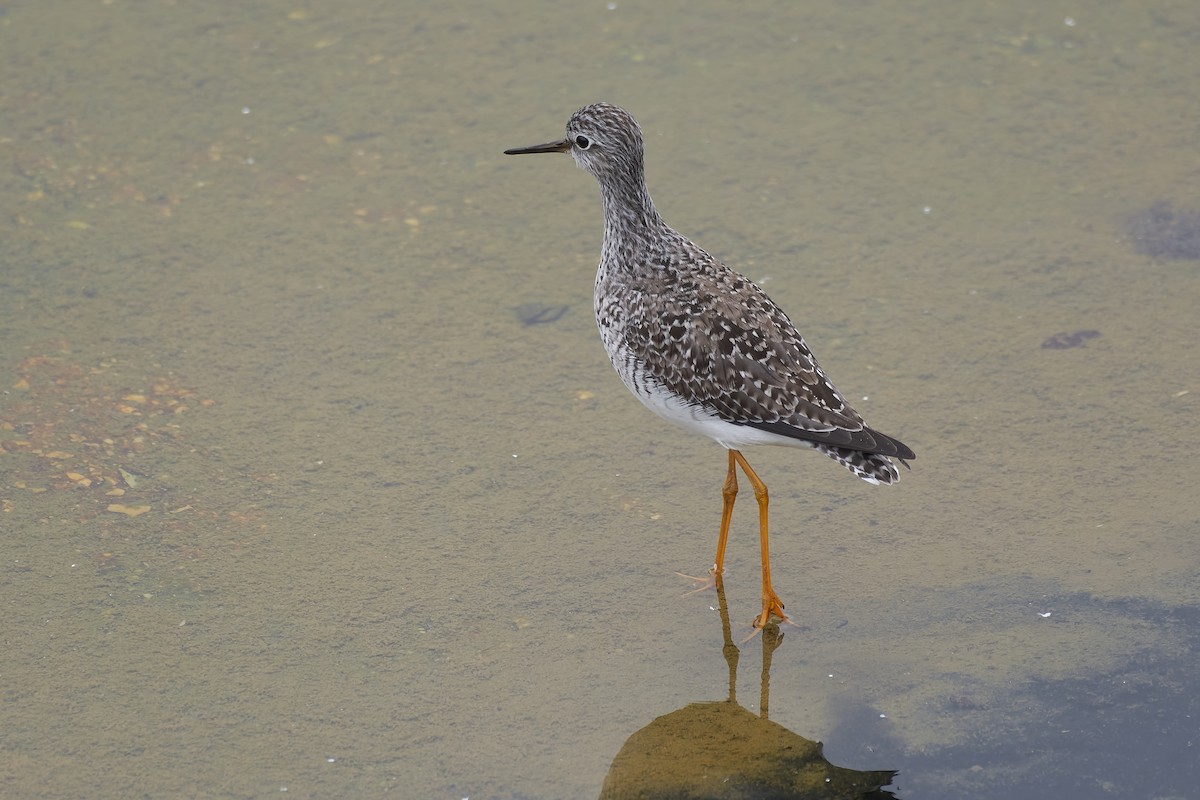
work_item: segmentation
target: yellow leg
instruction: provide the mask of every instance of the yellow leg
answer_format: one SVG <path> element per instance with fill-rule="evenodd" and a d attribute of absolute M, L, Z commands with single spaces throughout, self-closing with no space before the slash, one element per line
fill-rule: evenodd
<path fill-rule="evenodd" d="M 728 450 L 728 473 L 722 490 L 723 502 L 723 507 L 716 556 L 712 572 L 719 578 L 724 574 L 724 559 L 735 500 L 738 492 L 738 485 L 736 475 L 736 462 L 734 450 Z"/>
<path fill-rule="evenodd" d="M 773 615 L 790 622 L 784 612 L 784 605 L 772 587 L 770 574 L 768 540 L 768 493 L 767 486 L 757 475 L 739 451 L 729 450 L 731 472 L 736 461 L 751 482 L 759 507 L 760 529 L 760 545 L 762 568 L 762 612 L 753 623 L 755 629 L 760 630 L 767 625 Z M 732 498 L 726 494 L 726 513 L 723 517 L 722 536 L 719 542 L 718 559 L 723 555 L 724 543 L 728 530 L 728 516 L 732 511 Z M 725 486 L 729 487 L 729 478 Z"/>
<path fill-rule="evenodd" d="M 722 492 L 723 504 L 721 523 L 715 560 L 706 579 L 676 572 L 680 576 L 701 585 L 696 589 L 685 594 L 691 595 L 714 587 L 721 588 L 724 571 L 724 561 L 733 509 L 738 489 L 734 451 L 729 450 L 728 471 Z"/>

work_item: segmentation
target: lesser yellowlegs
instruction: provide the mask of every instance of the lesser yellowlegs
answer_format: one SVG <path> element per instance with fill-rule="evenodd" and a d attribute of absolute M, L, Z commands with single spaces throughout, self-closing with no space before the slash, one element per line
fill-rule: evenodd
<path fill-rule="evenodd" d="M 709 437 L 728 450 L 728 464 L 713 580 L 720 582 L 740 466 L 753 487 L 758 504 L 762 574 L 762 610 L 753 623 L 760 630 L 774 615 L 785 620 L 784 606 L 772 586 L 768 550 L 768 490 L 739 450 L 748 445 L 784 445 L 810 448 L 827 455 L 870 484 L 893 484 L 900 477 L 892 461 L 916 458 L 908 446 L 866 426 L 826 376 L 787 316 L 755 283 L 720 262 L 664 222 L 652 202 L 644 178 L 643 139 L 639 125 L 627 111 L 606 103 L 595 103 L 576 111 L 566 125 L 567 139 L 504 151 L 508 154 L 570 153 L 578 165 L 597 178 L 603 199 L 605 226 L 601 256 L 595 282 L 595 313 L 599 330 L 612 364 L 629 390 L 653 412 L 676 424 Z"/>

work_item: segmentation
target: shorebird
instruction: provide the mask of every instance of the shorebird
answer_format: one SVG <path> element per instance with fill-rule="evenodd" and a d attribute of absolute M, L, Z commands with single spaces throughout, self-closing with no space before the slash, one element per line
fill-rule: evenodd
<path fill-rule="evenodd" d="M 567 153 L 598 181 L 603 202 L 605 226 L 594 296 L 596 322 L 609 358 L 625 385 L 648 409 L 683 428 L 706 435 L 729 451 L 717 550 L 709 580 L 720 584 L 740 468 L 751 483 L 758 503 L 762 576 L 762 609 L 752 626 L 759 631 L 774 617 L 790 622 L 771 580 L 768 544 L 768 489 L 740 451 L 751 445 L 780 445 L 809 448 L 825 454 L 870 484 L 892 484 L 900 478 L 892 458 L 902 463 L 915 458 L 913 451 L 896 439 L 869 428 L 830 381 L 785 313 L 752 281 L 728 267 L 664 222 L 650 197 L 644 177 L 644 144 L 640 127 L 628 112 L 608 103 L 594 103 L 574 112 L 566 125 L 567 138 L 538 145 L 506 150 L 506 154 Z"/>

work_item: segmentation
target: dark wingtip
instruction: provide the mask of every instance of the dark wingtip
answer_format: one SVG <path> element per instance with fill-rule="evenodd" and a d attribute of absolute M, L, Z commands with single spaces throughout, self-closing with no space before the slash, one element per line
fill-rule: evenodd
<path fill-rule="evenodd" d="M 816 442 L 839 448 L 896 458 L 903 463 L 905 459 L 915 461 L 915 453 L 906 445 L 894 438 L 867 427 L 853 431 L 839 428 L 829 431 L 810 431 L 789 424 L 783 421 L 772 422 L 745 422 L 740 424 L 801 440 Z"/>
<path fill-rule="evenodd" d="M 868 429 L 878 442 L 880 446 L 876 452 L 893 457 L 900 461 L 906 468 L 911 469 L 905 460 L 915 460 L 915 454 L 908 446 L 896 439 L 880 432 Z M 884 447 L 885 443 L 892 447 Z"/>

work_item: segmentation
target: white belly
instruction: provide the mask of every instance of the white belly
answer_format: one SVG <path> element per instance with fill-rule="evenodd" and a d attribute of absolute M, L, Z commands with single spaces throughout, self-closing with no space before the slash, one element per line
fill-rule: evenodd
<path fill-rule="evenodd" d="M 645 377 L 636 369 L 626 371 L 618 368 L 618 372 L 632 393 L 648 408 L 660 417 L 689 431 L 704 435 L 728 449 L 740 449 L 747 446 L 762 445 L 777 445 L 797 447 L 812 447 L 808 442 L 747 426 L 727 422 L 712 412 L 698 405 L 689 404 L 667 390 L 661 383 Z"/>

